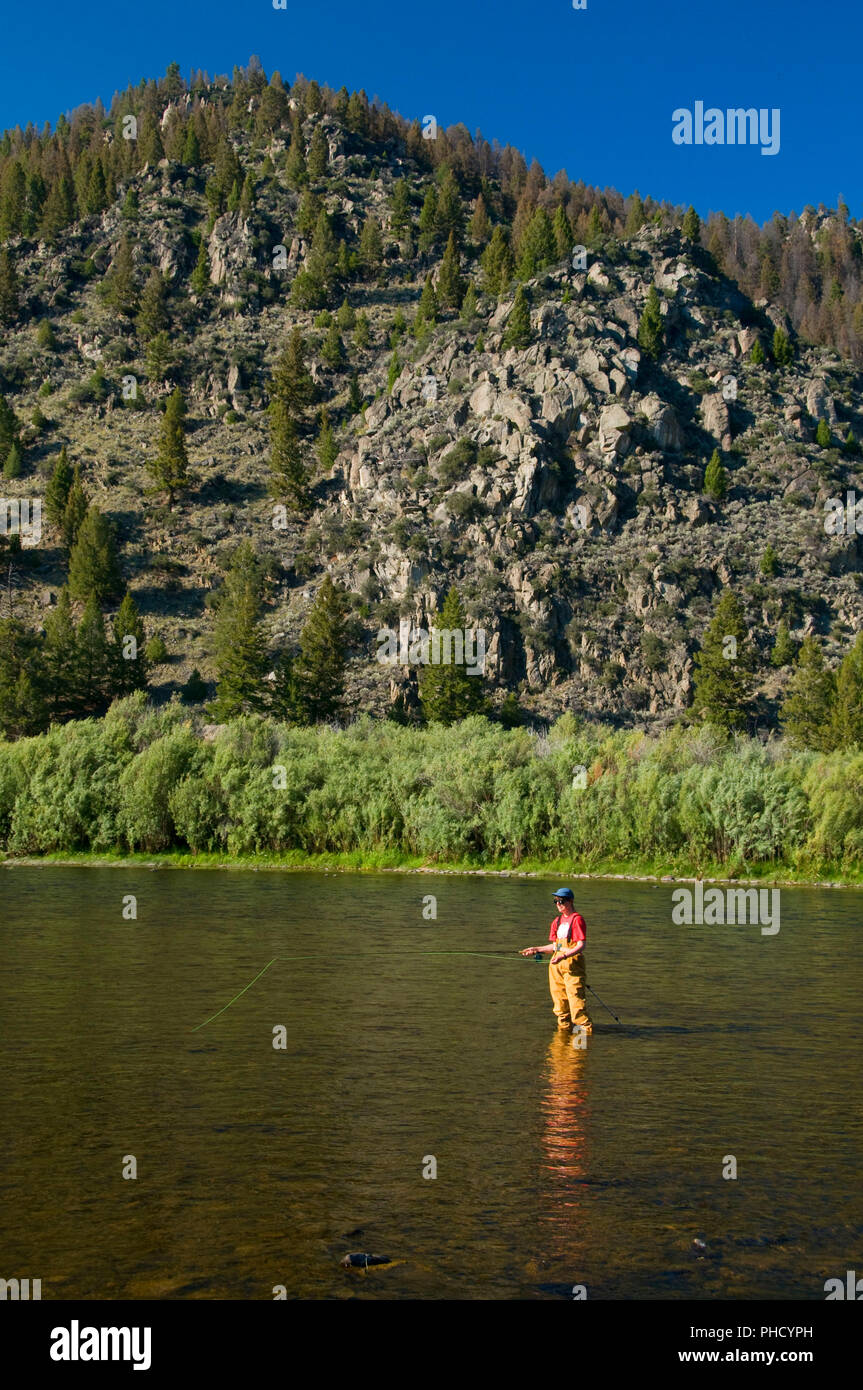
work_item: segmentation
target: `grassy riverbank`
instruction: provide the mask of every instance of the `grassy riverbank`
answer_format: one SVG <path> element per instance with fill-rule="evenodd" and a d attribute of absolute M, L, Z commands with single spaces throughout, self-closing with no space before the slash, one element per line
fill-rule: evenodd
<path fill-rule="evenodd" d="M 547 862 L 526 859 L 517 866 L 500 861 L 484 864 L 468 861 L 432 863 L 393 852 L 366 854 L 360 851 L 306 855 L 299 851 L 245 856 L 177 851 L 154 854 L 122 852 L 69 851 L 36 856 L 0 855 L 0 865 L 10 868 L 40 866 L 233 870 L 241 871 L 487 875 L 506 877 L 553 877 L 565 882 L 580 879 L 622 879 L 659 882 L 671 878 L 682 882 L 700 877 L 707 881 L 759 884 L 791 884 L 800 886 L 863 887 L 863 871 L 850 872 L 836 865 L 824 867 L 818 874 L 779 864 L 752 865 L 734 875 L 722 864 L 691 865 L 684 862 L 661 864 L 639 860 L 621 863 L 603 859 L 589 865 L 558 860 Z"/>
<path fill-rule="evenodd" d="M 726 739 L 711 729 L 675 728 L 658 738 L 582 724 L 567 714 L 545 735 L 503 728 L 478 717 L 455 726 L 418 729 L 364 719 L 344 729 L 288 727 L 254 716 L 225 725 L 213 742 L 204 741 L 188 711 L 178 704 L 156 710 L 134 695 L 112 707 L 104 719 L 67 724 L 38 737 L 0 744 L 0 853 L 14 861 L 133 863 L 289 869 L 484 871 L 571 877 L 575 874 L 857 883 L 863 881 L 863 754 L 850 749 L 825 756 L 749 739 Z"/>

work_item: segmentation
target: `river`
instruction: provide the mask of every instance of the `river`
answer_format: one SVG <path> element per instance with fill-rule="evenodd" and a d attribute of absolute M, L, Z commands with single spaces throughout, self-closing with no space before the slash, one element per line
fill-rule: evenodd
<path fill-rule="evenodd" d="M 270 1298 L 282 1287 L 289 1298 L 555 1299 L 710 1298 L 824 1299 L 824 1281 L 863 1267 L 859 920 L 862 897 L 854 890 L 781 889 L 781 930 L 765 935 L 758 926 L 677 926 L 672 923 L 672 885 L 593 880 L 572 885 L 588 926 L 588 980 L 622 1020 L 618 1024 L 590 997 L 595 1032 L 582 1051 L 555 1033 L 545 965 L 517 958 L 431 952 L 509 952 L 545 940 L 558 880 L 437 875 L 16 867 L 0 871 L 0 1014 L 3 1042 L 2 1277 L 42 1279 L 42 1298 Z M 342 1256 L 363 1251 L 390 1257 L 389 1266 L 343 1270 Z M 434 895 L 437 917 L 424 916 L 424 895 Z"/>

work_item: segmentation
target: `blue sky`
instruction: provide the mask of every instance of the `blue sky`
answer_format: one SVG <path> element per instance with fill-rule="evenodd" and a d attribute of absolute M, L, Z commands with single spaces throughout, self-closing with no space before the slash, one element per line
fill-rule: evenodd
<path fill-rule="evenodd" d="M 409 117 L 433 114 L 444 125 L 459 122 L 539 159 L 549 176 L 564 167 L 573 179 L 695 206 L 704 217 L 711 209 L 752 215 L 757 220 L 822 202 L 833 207 L 841 192 L 855 217 L 863 216 L 863 196 L 858 189 L 860 130 L 860 52 L 863 23 L 859 6 L 827 0 L 816 6 L 797 0 L 731 0 L 708 6 L 685 0 L 587 0 L 587 10 L 574 11 L 571 0 L 413 1 L 287 0 L 287 10 L 274 10 L 271 0 L 211 0 L 194 4 L 147 0 L 140 6 L 80 0 L 67 6 L 9 8 L 4 18 L 4 52 L 0 62 L 0 128 L 56 120 L 58 113 L 100 96 L 106 102 L 129 82 L 160 75 L 173 59 L 186 77 L 192 67 L 227 74 L 257 53 L 269 75 L 276 68 L 290 81 L 298 70 L 334 87 L 363 88 Z M 780 108 L 781 143 L 777 155 L 762 155 L 758 146 L 674 145 L 671 136 L 674 109 L 708 107 Z"/>

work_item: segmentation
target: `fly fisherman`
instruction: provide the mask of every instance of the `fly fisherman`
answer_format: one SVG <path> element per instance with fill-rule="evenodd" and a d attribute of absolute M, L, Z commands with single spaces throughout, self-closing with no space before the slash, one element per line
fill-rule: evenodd
<path fill-rule="evenodd" d="M 592 1033 L 592 1025 L 586 1006 L 586 967 L 584 955 L 586 940 L 586 925 L 584 919 L 575 911 L 573 891 L 563 887 L 553 895 L 558 912 L 550 927 L 549 944 L 524 949 L 519 953 L 523 956 L 550 955 L 549 984 L 554 1013 L 561 1031 L 569 1030 L 571 1026 L 582 1029 L 586 1034 Z"/>

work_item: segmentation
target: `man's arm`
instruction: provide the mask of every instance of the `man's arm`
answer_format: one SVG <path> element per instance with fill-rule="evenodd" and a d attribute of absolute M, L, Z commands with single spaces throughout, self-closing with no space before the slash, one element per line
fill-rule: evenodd
<path fill-rule="evenodd" d="M 556 948 L 553 944 L 545 944 L 545 945 L 527 948 L 519 952 L 520 955 L 525 956 L 539 954 L 549 954 L 554 952 Z"/>

